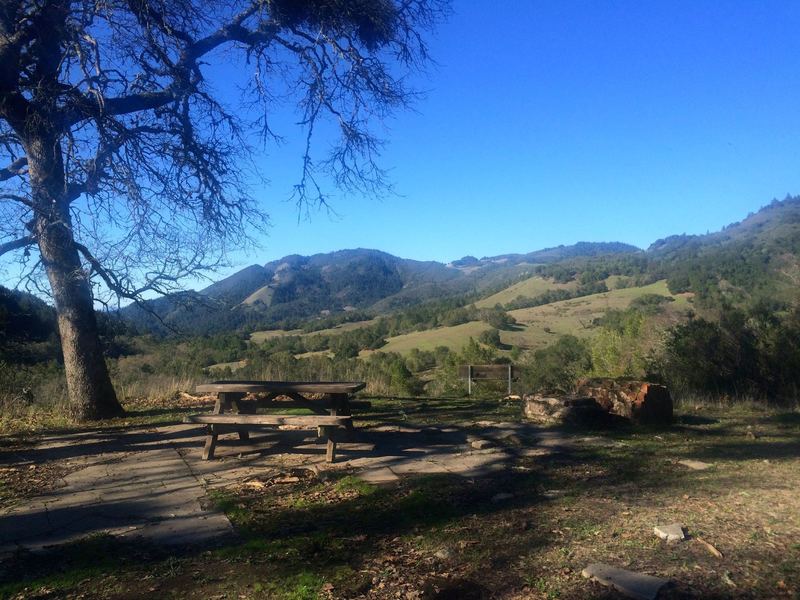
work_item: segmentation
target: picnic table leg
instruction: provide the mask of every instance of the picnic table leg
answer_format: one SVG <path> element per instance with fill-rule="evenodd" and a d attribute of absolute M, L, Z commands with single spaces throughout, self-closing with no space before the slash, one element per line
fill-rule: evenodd
<path fill-rule="evenodd" d="M 330 400 L 330 416 L 352 416 L 352 411 L 349 405 L 349 395 L 345 394 L 332 394 L 329 396 Z M 352 440 L 355 436 L 355 432 L 352 420 L 345 423 L 347 439 Z"/>
<path fill-rule="evenodd" d="M 335 458 L 336 442 L 334 434 L 335 427 L 325 426 L 320 428 L 327 439 L 326 454 L 326 462 L 330 463 L 334 462 Z"/>
<path fill-rule="evenodd" d="M 249 408 L 242 400 L 245 394 L 239 393 L 227 393 L 228 402 L 232 409 L 238 414 L 254 414 L 254 411 Z M 249 440 L 249 431 L 245 428 L 238 428 L 237 432 L 241 441 L 245 441 Z"/>
<path fill-rule="evenodd" d="M 208 460 L 213 459 L 218 437 L 218 433 L 212 424 L 206 427 L 206 437 L 202 457 L 203 460 Z M 227 402 L 224 393 L 218 393 L 214 408 L 211 414 L 223 414 L 227 406 Z"/>
<path fill-rule="evenodd" d="M 203 451 L 202 460 L 208 460 L 213 459 L 216 446 L 217 442 L 218 435 L 213 425 L 207 425 L 207 434 Z"/>

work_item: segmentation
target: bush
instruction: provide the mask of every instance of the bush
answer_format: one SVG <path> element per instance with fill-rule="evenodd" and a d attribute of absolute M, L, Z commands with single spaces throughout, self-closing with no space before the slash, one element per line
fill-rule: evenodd
<path fill-rule="evenodd" d="M 502 344 L 499 332 L 499 329 L 494 328 L 483 331 L 479 336 L 478 341 L 489 346 L 496 348 L 501 348 Z"/>
<path fill-rule="evenodd" d="M 796 344 L 800 336 L 800 308 L 781 311 L 756 305 L 750 310 L 723 309 L 718 323 L 699 318 L 673 328 L 669 332 L 661 359 L 661 372 L 664 379 L 673 387 L 683 392 L 737 395 L 747 395 L 765 399 L 789 400 L 796 399 L 800 384 L 800 347 Z"/>
<path fill-rule="evenodd" d="M 566 335 L 561 337 L 552 345 L 528 354 L 522 368 L 521 380 L 527 390 L 534 391 L 556 390 L 569 391 L 573 389 L 578 378 L 588 373 L 592 368 L 591 354 L 586 342 L 571 335 Z"/>

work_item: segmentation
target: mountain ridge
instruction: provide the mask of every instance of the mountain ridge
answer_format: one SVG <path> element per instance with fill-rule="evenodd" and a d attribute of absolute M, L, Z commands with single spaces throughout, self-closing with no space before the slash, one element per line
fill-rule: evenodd
<path fill-rule="evenodd" d="M 800 197 L 774 202 L 717 232 L 701 235 L 677 235 L 657 240 L 645 250 L 623 242 L 581 242 L 522 253 L 511 253 L 479 259 L 471 255 L 446 263 L 401 258 L 381 250 L 364 248 L 345 249 L 305 256 L 292 254 L 265 263 L 250 265 L 198 291 L 152 301 L 151 306 L 170 324 L 196 332 L 199 322 L 217 331 L 257 327 L 266 329 L 349 311 L 362 311 L 376 316 L 429 301 L 459 296 L 477 298 L 537 274 L 565 282 L 580 276 L 581 284 L 598 283 L 612 272 L 646 279 L 669 278 L 672 291 L 698 291 L 700 299 L 717 294 L 720 285 L 738 293 L 737 299 L 746 297 L 750 290 L 767 290 L 780 270 L 796 268 L 800 251 Z M 125 316 L 146 328 L 151 328 L 150 316 L 136 307 L 123 309 Z"/>

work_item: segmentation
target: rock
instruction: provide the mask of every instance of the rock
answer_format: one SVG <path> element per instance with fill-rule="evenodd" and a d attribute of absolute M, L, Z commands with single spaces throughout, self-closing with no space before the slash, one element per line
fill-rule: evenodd
<path fill-rule="evenodd" d="M 491 499 L 492 502 L 495 503 L 507 500 L 513 498 L 513 494 L 509 493 L 499 493 L 494 495 Z"/>
<path fill-rule="evenodd" d="M 435 552 L 434 555 L 437 558 L 441 560 L 449 560 L 452 556 L 452 552 L 449 548 L 445 547 Z"/>
<path fill-rule="evenodd" d="M 680 541 L 686 539 L 686 537 L 682 525 L 679 523 L 672 523 L 671 525 L 659 526 L 654 527 L 654 533 L 659 537 L 669 542 L 676 541 Z"/>
<path fill-rule="evenodd" d="M 582 572 L 583 577 L 595 580 L 603 585 L 612 587 L 624 595 L 639 600 L 655 600 L 661 589 L 668 584 L 669 580 L 614 567 L 600 563 L 595 563 L 586 567 Z"/>
<path fill-rule="evenodd" d="M 604 378 L 600 379 L 583 379 L 578 382 L 577 391 L 578 395 L 594 398 L 600 406 L 611 414 L 619 416 L 629 420 L 633 423 L 666 426 L 671 424 L 673 415 L 673 402 L 668 389 L 664 386 L 643 381 Z"/>
<path fill-rule="evenodd" d="M 560 497 L 564 495 L 564 491 L 557 489 L 553 489 L 549 490 L 546 490 L 541 493 L 545 498 L 552 499 Z"/>
<path fill-rule="evenodd" d="M 678 461 L 678 463 L 689 468 L 693 470 L 700 470 L 698 471 L 706 470 L 712 467 L 714 465 L 700 461 L 688 459 Z"/>
<path fill-rule="evenodd" d="M 606 419 L 606 413 L 600 405 L 592 398 L 581 398 L 546 396 L 539 394 L 523 396 L 523 410 L 526 418 L 535 422 L 543 424 L 596 424 L 603 423 Z"/>
<path fill-rule="evenodd" d="M 483 439 L 477 439 L 470 442 L 470 444 L 473 449 L 480 450 L 490 448 L 494 446 L 494 444 L 492 441 Z"/>

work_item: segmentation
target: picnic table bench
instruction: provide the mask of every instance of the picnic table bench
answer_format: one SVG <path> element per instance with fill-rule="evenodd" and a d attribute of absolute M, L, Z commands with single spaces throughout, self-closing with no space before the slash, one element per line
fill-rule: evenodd
<path fill-rule="evenodd" d="M 206 425 L 207 432 L 202 458 L 208 460 L 213 458 L 219 434 L 229 431 L 236 431 L 242 440 L 250 439 L 248 429 L 269 426 L 292 425 L 302 427 L 317 428 L 318 435 L 327 441 L 326 462 L 334 462 L 336 446 L 336 430 L 343 428 L 349 432 L 353 433 L 352 408 L 369 408 L 369 402 L 351 400 L 352 395 L 365 387 L 365 382 L 295 382 L 273 381 L 233 381 L 228 380 L 198 385 L 195 390 L 199 393 L 212 393 L 218 395 L 211 414 L 186 416 L 186 422 Z M 273 414 L 256 414 L 259 408 L 276 408 L 280 409 L 303 408 L 310 410 L 313 415 Z M 244 399 L 247 394 L 257 394 L 265 396 L 251 400 Z"/>

